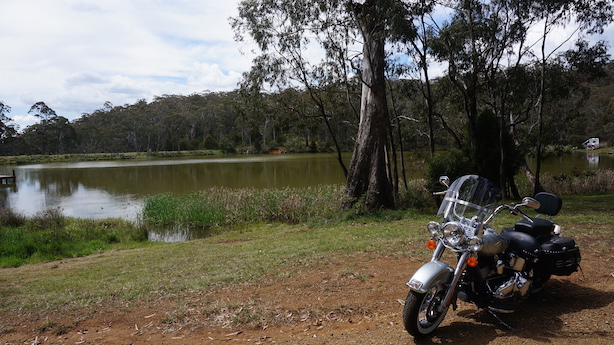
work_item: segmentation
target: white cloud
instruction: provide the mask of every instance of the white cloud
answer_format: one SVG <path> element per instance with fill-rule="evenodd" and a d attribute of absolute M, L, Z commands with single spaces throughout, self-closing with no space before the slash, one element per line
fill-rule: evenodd
<path fill-rule="evenodd" d="M 0 46 L 4 52 L 0 66 L 0 100 L 12 107 L 11 117 L 23 127 L 33 120 L 26 114 L 32 104 L 42 100 L 60 115 L 73 119 L 85 112 L 92 112 L 108 101 L 116 105 L 131 103 L 143 98 L 150 100 L 156 95 L 169 94 L 189 94 L 206 90 L 218 91 L 235 89 L 242 73 L 250 68 L 251 57 L 240 54 L 241 44 L 235 43 L 228 18 L 235 15 L 238 1 L 194 0 L 133 0 L 129 1 L 117 0 L 94 1 L 82 0 L 22 0 L 0 2 Z"/>
<path fill-rule="evenodd" d="M 24 127 L 33 120 L 27 113 L 31 105 L 42 100 L 60 115 L 73 119 L 85 112 L 91 112 L 102 107 L 106 101 L 120 105 L 165 94 L 189 94 L 205 90 L 218 91 L 235 89 L 242 73 L 250 68 L 251 56 L 241 55 L 251 51 L 250 44 L 233 42 L 234 34 L 228 22 L 229 17 L 236 16 L 238 0 L 223 1 L 215 0 L 20 0 L 0 2 L 0 46 L 2 50 L 2 62 L 0 66 L 0 99 L 13 109 L 9 115 Z M 602 37 L 606 39 L 614 37 L 614 28 L 610 27 Z M 566 38 L 568 29 L 557 33 Z M 557 36 L 552 35 L 553 45 Z"/>

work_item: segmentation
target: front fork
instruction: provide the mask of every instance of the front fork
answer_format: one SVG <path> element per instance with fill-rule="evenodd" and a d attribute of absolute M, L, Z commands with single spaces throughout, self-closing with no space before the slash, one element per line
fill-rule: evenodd
<path fill-rule="evenodd" d="M 413 288 L 412 282 L 414 282 L 417 277 L 422 278 L 427 281 L 434 283 L 438 280 L 433 277 L 444 275 L 443 271 L 452 271 L 452 268 L 448 265 L 440 261 L 441 258 L 445 250 L 445 247 L 442 242 L 439 242 L 434 252 L 430 263 L 428 263 L 422 267 L 429 266 L 430 270 L 427 272 L 422 272 L 419 270 L 414 275 L 408 284 L 413 289 L 421 293 L 423 288 L 425 292 L 429 286 L 423 286 L 420 290 Z M 452 278 L 449 282 L 449 287 L 444 298 L 443 303 L 440 304 L 439 309 L 440 313 L 448 309 L 454 298 L 456 292 L 456 288 L 467 265 L 467 260 L 471 254 L 470 252 L 463 252 L 459 258 L 456 267 L 453 272 Z M 433 279 L 429 279 L 423 275 L 432 275 Z"/>
<path fill-rule="evenodd" d="M 470 252 L 464 252 L 460 257 L 454 272 L 453 278 L 449 288 L 445 295 L 444 302 L 440 307 L 440 311 L 446 310 L 450 305 L 456 293 L 456 288 L 459 282 L 463 272 L 467 265 L 467 260 L 471 254 Z M 456 307 L 453 308 L 456 309 Z"/>

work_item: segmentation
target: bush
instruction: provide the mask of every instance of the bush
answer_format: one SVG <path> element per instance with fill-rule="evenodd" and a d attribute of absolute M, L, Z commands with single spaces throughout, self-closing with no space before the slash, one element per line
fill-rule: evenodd
<path fill-rule="evenodd" d="M 475 173 L 473 170 L 473 165 L 469 156 L 469 155 L 458 149 L 451 149 L 444 152 L 435 153 L 428 166 L 426 176 L 426 188 L 431 191 L 440 190 L 439 177 L 445 174 L 452 181 L 464 175 Z"/>

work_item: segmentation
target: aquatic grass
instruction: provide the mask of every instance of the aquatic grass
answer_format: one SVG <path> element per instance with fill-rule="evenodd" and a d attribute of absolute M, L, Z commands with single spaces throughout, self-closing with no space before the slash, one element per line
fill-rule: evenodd
<path fill-rule="evenodd" d="M 573 171 L 568 174 L 557 174 L 559 175 L 544 174 L 541 180 L 542 184 L 547 191 L 559 195 L 577 195 L 601 193 L 610 192 L 614 192 L 614 170 L 592 170 L 590 171 Z"/>
<path fill-rule="evenodd" d="M 341 202 L 343 186 L 339 185 L 323 185 L 312 187 L 303 188 L 263 189 L 250 188 L 236 189 L 221 187 L 213 187 L 207 190 L 186 195 L 161 194 L 146 199 L 143 211 L 143 221 L 158 225 L 169 225 L 174 224 L 202 226 L 225 226 L 243 223 L 268 222 L 280 222 L 293 224 L 306 221 L 314 217 L 322 217 L 331 216 L 338 212 Z"/>

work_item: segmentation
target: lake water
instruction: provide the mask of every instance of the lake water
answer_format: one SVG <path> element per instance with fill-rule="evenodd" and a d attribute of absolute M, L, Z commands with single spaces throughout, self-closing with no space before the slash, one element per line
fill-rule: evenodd
<path fill-rule="evenodd" d="M 0 166 L 0 174 L 9 174 L 14 169 L 17 177 L 15 185 L 0 185 L 0 207 L 10 207 L 15 211 L 30 215 L 51 208 L 59 208 L 65 216 L 96 219 L 113 217 L 135 220 L 141 210 L 144 198 L 150 195 L 167 192 L 178 193 L 189 193 L 207 189 L 214 186 L 237 188 L 251 187 L 262 188 L 306 187 L 322 184 L 338 184 L 344 182 L 344 177 L 334 156 L 330 154 L 283 154 L 285 155 L 222 156 L 176 159 L 137 160 L 43 164 L 16 166 Z M 614 155 L 610 155 L 579 152 L 568 156 L 551 158 L 543 162 L 543 171 L 553 173 L 568 173 L 574 170 L 614 169 Z M 344 161 L 349 162 L 350 154 L 345 154 Z"/>
<path fill-rule="evenodd" d="M 168 192 L 177 193 L 188 193 L 204 190 L 214 186 L 237 188 L 253 187 L 262 188 L 304 187 L 322 184 L 334 184 L 343 183 L 344 177 L 336 159 L 331 154 L 285 154 L 281 155 L 261 155 L 211 156 L 198 158 L 114 161 L 42 164 L 17 166 L 0 166 L 0 174 L 10 174 L 14 169 L 17 177 L 15 186 L 0 185 L 0 207 L 9 207 L 16 211 L 29 215 L 51 208 L 59 208 L 65 216 L 96 219 L 114 217 L 135 220 L 142 207 L 143 199 L 150 195 Z"/>

